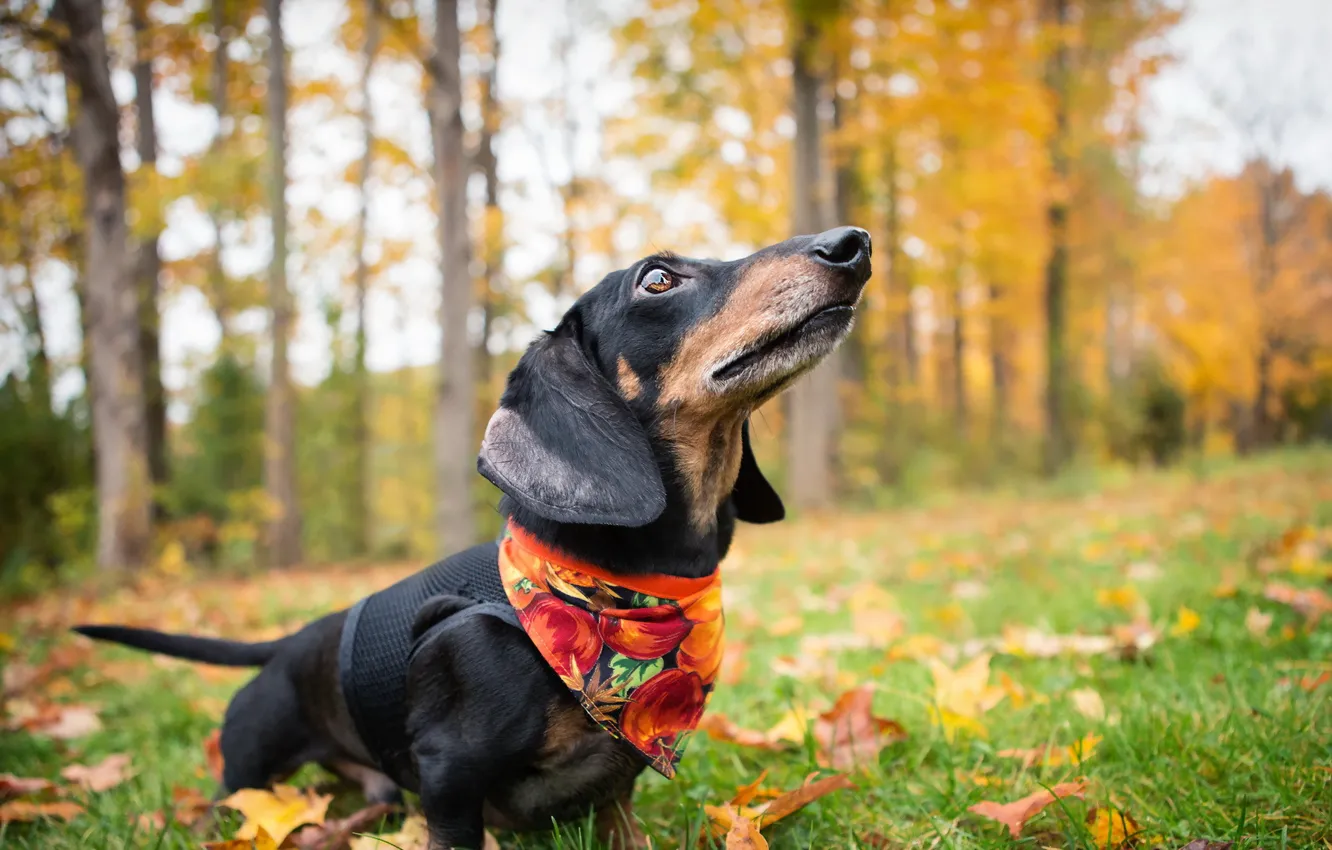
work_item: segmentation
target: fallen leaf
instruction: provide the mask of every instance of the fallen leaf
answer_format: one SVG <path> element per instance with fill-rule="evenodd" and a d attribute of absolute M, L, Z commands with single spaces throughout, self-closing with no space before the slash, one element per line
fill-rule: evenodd
<path fill-rule="evenodd" d="M 905 729 L 896 721 L 872 716 L 873 690 L 871 686 L 863 686 L 841 695 L 831 710 L 820 715 L 814 722 L 813 737 L 819 747 L 818 757 L 820 765 L 838 770 L 850 770 L 858 767 L 863 768 L 877 763 L 879 753 L 884 748 L 907 737 Z"/>
<path fill-rule="evenodd" d="M 814 709 L 810 707 L 792 706 L 766 734 L 767 739 L 774 742 L 781 741 L 787 741 L 799 745 L 804 743 Z"/>
<path fill-rule="evenodd" d="M 1125 585 L 1114 588 L 1101 588 L 1096 591 L 1096 602 L 1098 606 L 1118 608 L 1133 613 L 1140 612 L 1144 604 L 1142 597 L 1134 585 Z"/>
<path fill-rule="evenodd" d="M 705 714 L 697 729 L 705 732 L 713 739 L 736 744 L 742 746 L 773 750 L 780 749 L 782 745 L 781 740 L 771 738 L 764 732 L 742 728 L 718 711 Z"/>
<path fill-rule="evenodd" d="M 983 801 L 968 808 L 970 812 L 1006 825 L 1013 839 L 1017 839 L 1026 823 L 1032 818 L 1056 800 L 1069 797 L 1083 798 L 1085 791 L 1085 781 L 1058 784 L 1049 789 L 1043 789 L 1011 803 L 1003 804 L 991 801 Z"/>
<path fill-rule="evenodd" d="M 18 694 L 26 690 L 37 681 L 40 675 L 40 669 L 34 665 L 21 662 L 9 662 L 5 667 L 0 677 L 0 696 L 7 698 Z"/>
<path fill-rule="evenodd" d="M 96 765 L 90 766 L 75 764 L 65 767 L 60 774 L 64 779 L 77 784 L 86 791 L 101 792 L 121 784 L 135 774 L 130 768 L 131 758 L 128 754 L 114 754 L 107 757 Z"/>
<path fill-rule="evenodd" d="M 1324 613 L 1332 612 L 1332 597 L 1317 587 L 1301 588 L 1274 582 L 1265 587 L 1264 594 L 1267 599 L 1287 605 L 1303 616 L 1308 626 L 1316 624 Z"/>
<path fill-rule="evenodd" d="M 281 844 L 297 827 L 308 823 L 323 824 L 332 795 L 319 795 L 311 791 L 303 792 L 291 786 L 277 785 L 272 791 L 253 789 L 241 789 L 223 800 L 218 804 L 239 811 L 245 816 L 245 822 L 237 833 L 238 838 L 255 838 L 261 829 L 267 832 L 277 844 Z"/>
<path fill-rule="evenodd" d="M 398 808 L 391 804 L 381 803 L 366 807 L 344 818 L 306 826 L 292 834 L 283 846 L 294 847 L 298 850 L 342 850 L 346 848 L 354 833 L 361 832 Z M 384 845 L 385 850 L 389 850 L 388 845 Z"/>
<path fill-rule="evenodd" d="M 204 843 L 203 850 L 277 850 L 279 844 L 260 826 L 253 838 L 234 838 L 230 840 Z"/>
<path fill-rule="evenodd" d="M 0 824 L 15 822 L 27 822 L 49 818 L 57 818 L 68 821 L 83 813 L 83 806 L 69 802 L 54 802 L 44 803 L 16 800 L 0 805 Z"/>
<path fill-rule="evenodd" d="M 25 778 L 6 773 L 0 775 L 0 800 L 23 796 L 38 794 L 51 790 L 55 787 L 51 781 L 39 778 Z"/>
<path fill-rule="evenodd" d="M 731 800 L 730 804 L 738 808 L 748 805 L 757 795 L 762 781 L 767 777 L 768 771 L 764 770 L 754 781 L 737 789 L 735 796 Z"/>
<path fill-rule="evenodd" d="M 997 755 L 1001 757 L 1022 759 L 1024 767 L 1040 766 L 1044 767 L 1081 764 L 1094 754 L 1097 745 L 1103 737 L 1095 734 L 1088 734 L 1076 743 L 1066 746 L 1054 746 L 1044 745 L 1030 749 L 1008 749 L 999 751 Z"/>
<path fill-rule="evenodd" d="M 207 814 L 211 807 L 211 802 L 197 788 L 176 786 L 172 790 L 173 808 L 172 812 L 174 821 L 190 827 Z"/>
<path fill-rule="evenodd" d="M 1126 813 L 1113 808 L 1097 807 L 1088 812 L 1087 827 L 1093 839 L 1094 846 L 1100 850 L 1113 850 L 1120 847 L 1140 832 L 1138 824 Z"/>
<path fill-rule="evenodd" d="M 166 823 L 166 818 L 161 810 L 139 813 L 132 819 L 137 828 L 142 831 L 152 833 L 158 833 L 165 829 Z"/>
<path fill-rule="evenodd" d="M 1182 850 L 1231 850 L 1233 843 L 1228 841 L 1221 841 L 1215 842 L 1204 839 L 1194 839 L 1179 849 Z"/>
<path fill-rule="evenodd" d="M 1186 606 L 1180 606 L 1177 613 L 1176 623 L 1171 627 L 1170 634 L 1177 637 L 1188 635 L 1198 628 L 1201 622 L 1200 614 Z"/>
<path fill-rule="evenodd" d="M 102 725 L 95 709 L 86 706 L 61 707 L 53 720 L 31 727 L 32 732 L 60 740 L 72 740 L 84 737 L 100 730 Z"/>
<path fill-rule="evenodd" d="M 798 615 L 788 615 L 788 616 L 769 622 L 766 627 L 766 630 L 769 635 L 775 637 L 781 637 L 791 635 L 802 630 L 804 626 L 804 620 Z"/>
<path fill-rule="evenodd" d="M 1316 677 L 1312 676 L 1308 676 L 1302 677 L 1299 684 L 1301 688 L 1307 692 L 1311 692 L 1332 680 L 1332 672 L 1324 672 Z"/>
<path fill-rule="evenodd" d="M 742 815 L 733 816 L 731 827 L 726 834 L 726 850 L 767 850 L 768 846 L 766 841 L 761 835 L 757 826 L 750 820 Z"/>
<path fill-rule="evenodd" d="M 1269 631 L 1274 618 L 1273 614 L 1263 612 L 1256 607 L 1250 607 L 1245 618 L 1246 629 L 1253 635 L 1260 638 L 1265 637 Z"/>
<path fill-rule="evenodd" d="M 1081 688 L 1070 691 L 1068 695 L 1076 710 L 1084 716 L 1097 721 L 1103 720 L 1105 716 L 1105 706 L 1102 698 L 1096 690 L 1089 688 Z"/>
<path fill-rule="evenodd" d="M 1125 571 L 1126 577 L 1132 581 L 1139 582 L 1152 582 L 1160 579 L 1164 573 L 1156 563 L 1149 561 L 1140 561 L 1130 564 Z"/>
<path fill-rule="evenodd" d="M 932 719 L 942 727 L 948 740 L 952 741 L 958 731 L 966 731 L 982 736 L 988 733 L 978 719 L 1006 696 L 1002 689 L 989 684 L 991 655 L 985 653 L 978 656 L 959 669 L 953 670 L 937 660 L 930 660 L 929 665 L 934 681 L 934 703 L 930 706 Z"/>
<path fill-rule="evenodd" d="M 822 779 L 808 781 L 798 788 L 783 794 L 753 809 L 761 816 L 759 822 L 764 826 L 777 822 L 820 798 L 838 790 L 851 789 L 855 787 L 846 774 L 838 774 Z"/>
<path fill-rule="evenodd" d="M 420 815 L 413 815 L 405 819 L 399 832 L 377 835 L 361 835 L 352 839 L 348 850 L 390 850 L 395 847 L 399 850 L 426 850 L 428 843 L 428 834 L 424 817 Z"/>
<path fill-rule="evenodd" d="M 224 762 L 220 747 L 221 728 L 216 728 L 204 739 L 203 746 L 209 775 L 219 784 L 223 783 Z"/>
<path fill-rule="evenodd" d="M 1048 634 L 1024 626 L 1010 625 L 1004 627 L 997 649 L 1005 654 L 1028 658 L 1050 658 L 1062 655 L 1098 655 L 1110 653 L 1118 647 L 1114 638 L 1107 635 L 1066 635 Z"/>

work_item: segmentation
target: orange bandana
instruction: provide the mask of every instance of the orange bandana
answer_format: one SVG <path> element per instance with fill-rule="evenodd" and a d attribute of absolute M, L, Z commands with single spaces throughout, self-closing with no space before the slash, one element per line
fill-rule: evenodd
<path fill-rule="evenodd" d="M 594 721 L 614 736 L 629 741 L 663 776 L 672 777 L 689 733 L 697 727 L 721 662 L 723 625 L 720 572 L 696 580 L 660 575 L 618 577 L 554 551 L 511 523 L 500 546 L 498 559 L 501 582 L 522 626 L 541 653 Z"/>

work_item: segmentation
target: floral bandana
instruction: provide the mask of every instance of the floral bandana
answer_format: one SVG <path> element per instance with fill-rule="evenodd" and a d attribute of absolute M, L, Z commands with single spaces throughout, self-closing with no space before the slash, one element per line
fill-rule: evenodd
<path fill-rule="evenodd" d="M 522 529 L 510 524 L 499 550 L 499 572 L 507 596 L 524 630 L 592 719 L 612 735 L 626 740 L 645 756 L 654 770 L 671 779 L 688 737 L 699 722 L 721 662 L 723 625 L 720 572 L 696 580 L 667 576 L 616 576 L 551 550 Z"/>

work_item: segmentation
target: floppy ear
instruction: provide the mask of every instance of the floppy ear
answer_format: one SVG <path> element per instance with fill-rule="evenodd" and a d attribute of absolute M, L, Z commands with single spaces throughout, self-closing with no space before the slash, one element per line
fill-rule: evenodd
<path fill-rule="evenodd" d="M 738 476 L 731 495 L 738 519 L 755 524 L 765 524 L 779 521 L 785 518 L 784 506 L 779 496 L 760 470 L 752 451 L 747 419 L 742 427 L 742 453 Z"/>
<path fill-rule="evenodd" d="M 499 408 L 489 421 L 478 458 L 478 471 L 523 508 L 546 519 L 559 522 L 639 527 L 656 519 L 666 507 L 666 496 L 661 474 L 644 429 L 613 387 L 590 363 L 566 326 L 548 334 L 529 348 L 510 377 Z"/>

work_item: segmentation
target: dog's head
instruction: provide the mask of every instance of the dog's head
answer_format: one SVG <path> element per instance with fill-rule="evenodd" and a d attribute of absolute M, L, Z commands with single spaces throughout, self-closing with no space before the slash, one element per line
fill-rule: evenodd
<path fill-rule="evenodd" d="M 654 522 L 671 505 L 697 531 L 705 533 L 729 498 L 740 520 L 771 523 L 784 517 L 782 502 L 759 470 L 749 446 L 747 416 L 827 355 L 850 330 L 856 305 L 870 272 L 870 238 L 864 230 L 844 226 L 818 235 L 796 237 L 734 262 L 690 259 L 658 253 L 607 277 L 574 304 L 555 329 L 535 340 L 510 376 L 501 403 L 487 427 L 478 462 L 479 471 L 526 511 L 554 522 L 637 527 Z"/>

